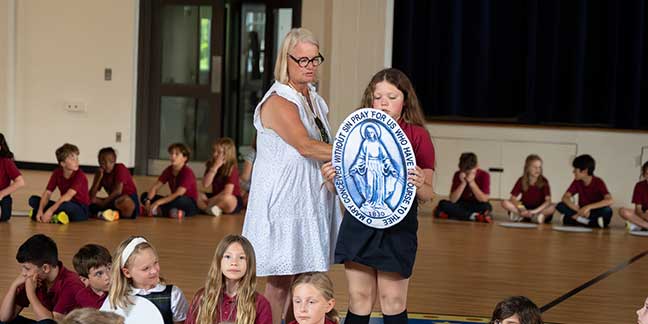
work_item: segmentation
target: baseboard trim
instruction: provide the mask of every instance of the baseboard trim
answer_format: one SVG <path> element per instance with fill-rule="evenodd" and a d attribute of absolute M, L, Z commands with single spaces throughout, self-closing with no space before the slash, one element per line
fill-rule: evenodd
<path fill-rule="evenodd" d="M 58 164 L 50 163 L 31 162 L 21 161 L 15 161 L 16 166 L 20 169 L 25 170 L 48 171 L 52 171 L 58 167 Z M 80 165 L 80 169 L 85 173 L 89 173 L 91 174 L 95 173 L 99 166 Z M 134 168 L 128 168 L 128 169 L 132 175 L 134 171 Z"/>

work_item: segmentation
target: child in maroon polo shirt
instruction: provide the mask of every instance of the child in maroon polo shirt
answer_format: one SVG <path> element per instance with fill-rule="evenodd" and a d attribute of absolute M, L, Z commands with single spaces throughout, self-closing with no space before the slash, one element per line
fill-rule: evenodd
<path fill-rule="evenodd" d="M 627 229 L 630 231 L 637 231 L 648 230 L 648 162 L 646 162 L 642 165 L 641 172 L 641 181 L 637 182 L 635 185 L 632 198 L 632 202 L 635 206 L 634 210 L 630 208 L 620 208 L 619 215 L 626 220 Z"/>
<path fill-rule="evenodd" d="M 190 167 L 186 165 L 190 157 L 190 151 L 188 147 L 181 143 L 174 143 L 169 146 L 168 151 L 170 158 L 171 165 L 164 170 L 156 182 L 149 191 L 142 194 L 141 201 L 145 208 L 145 212 L 147 216 L 164 216 L 174 218 L 181 218 L 184 216 L 191 216 L 198 213 L 198 208 L 196 203 L 198 198 L 196 179 L 194 174 Z M 165 183 L 169 184 L 171 194 L 167 196 L 158 195 L 157 192 Z"/>
<path fill-rule="evenodd" d="M 555 207 L 551 202 L 551 196 L 549 182 L 542 174 L 542 160 L 537 154 L 531 154 L 525 159 L 524 173 L 517 181 L 510 193 L 510 198 L 501 202 L 502 207 L 508 211 L 511 221 L 531 221 L 537 223 L 551 223 Z"/>
<path fill-rule="evenodd" d="M 108 295 L 111 282 L 111 272 L 112 258 L 110 253 L 105 247 L 95 244 L 87 244 L 80 249 L 73 257 L 73 265 L 85 287 L 84 289 L 79 290 L 75 297 L 77 307 L 82 308 L 88 307 L 99 309 Z"/>
<path fill-rule="evenodd" d="M 19 247 L 16 258 L 21 268 L 21 273 L 14 281 L 6 293 L 0 305 L 0 322 L 9 323 L 55 323 L 51 320 L 61 321 L 65 315 L 76 307 L 75 296 L 79 290 L 83 289 L 83 285 L 77 274 L 65 268 L 58 258 L 58 252 L 56 244 L 52 239 L 42 234 L 38 234 L 31 237 Z M 30 320 L 19 315 L 22 309 L 31 305 L 37 320 Z"/>
<path fill-rule="evenodd" d="M 121 163 L 116 163 L 116 151 L 111 147 L 101 148 L 98 154 L 99 167 L 93 179 L 93 183 L 90 192 L 91 205 L 90 206 L 90 212 L 91 216 L 110 221 L 116 220 L 120 218 L 127 218 L 132 219 L 136 218 L 139 213 L 139 199 L 136 187 L 132 177 L 127 167 Z M 103 188 L 109 196 L 105 198 L 97 198 L 97 193 Z"/>
<path fill-rule="evenodd" d="M 454 173 L 449 199 L 440 201 L 434 213 L 435 217 L 453 219 L 457 220 L 472 221 L 491 223 L 492 221 L 490 214 L 492 207 L 489 202 L 490 184 L 490 177 L 487 172 L 479 168 L 476 154 L 471 152 L 461 153 L 459 161 L 459 170 Z"/>
<path fill-rule="evenodd" d="M 47 223 L 51 222 L 55 223 L 66 224 L 72 221 L 78 221 L 87 220 L 89 212 L 88 208 L 90 201 L 88 193 L 88 184 L 87 179 L 83 171 L 79 169 L 79 159 L 78 161 L 79 150 L 77 146 L 67 143 L 56 150 L 56 157 L 60 166 L 53 171 L 46 188 L 41 197 L 33 196 L 29 197 L 29 204 L 31 208 L 30 214 L 30 218 L 35 221 Z M 58 188 L 61 196 L 56 202 L 49 199 L 56 188 Z"/>
<path fill-rule="evenodd" d="M 7 221 L 10 219 L 12 211 L 12 199 L 11 194 L 21 187 L 25 185 L 24 180 L 20 172 L 17 168 L 13 160 L 13 153 L 11 152 L 3 134 L 0 132 L 0 222 Z"/>
<path fill-rule="evenodd" d="M 594 159 L 589 155 L 585 154 L 576 157 L 573 161 L 573 168 L 574 179 L 570 186 L 562 197 L 562 201 L 555 207 L 558 212 L 563 214 L 562 221 L 564 225 L 581 225 L 589 227 L 598 227 L 603 228 L 607 227 L 611 219 L 613 213 L 610 207 L 613 203 L 612 197 L 601 178 L 594 176 L 595 164 Z M 572 196 L 578 194 L 578 205 L 572 201 Z"/>

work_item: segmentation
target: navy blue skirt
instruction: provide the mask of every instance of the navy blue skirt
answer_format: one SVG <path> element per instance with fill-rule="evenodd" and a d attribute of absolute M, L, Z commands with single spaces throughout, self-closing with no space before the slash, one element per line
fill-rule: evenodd
<path fill-rule="evenodd" d="M 389 228 L 383 229 L 378 229 L 365 225 L 354 217 L 346 210 L 343 218 L 338 237 L 335 253 L 335 263 L 344 263 L 349 260 L 370 267 L 383 272 L 397 272 L 404 278 L 410 278 L 415 260 L 417 248 L 417 238 L 418 222 L 417 218 L 418 204 L 415 200 L 408 213 L 401 222 Z"/>

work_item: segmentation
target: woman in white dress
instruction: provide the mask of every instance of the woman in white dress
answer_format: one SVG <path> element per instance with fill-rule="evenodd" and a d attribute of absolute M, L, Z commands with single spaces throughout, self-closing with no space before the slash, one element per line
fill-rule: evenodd
<path fill-rule="evenodd" d="M 331 159 L 332 148 L 330 127 L 328 121 L 328 107 L 322 98 L 317 94 L 313 85 L 318 67 L 325 60 L 319 51 L 319 44 L 310 31 L 301 28 L 292 30 L 286 35 L 276 61 L 274 75 L 276 80 L 257 106 L 254 115 L 254 124 L 257 131 L 257 156 L 254 164 L 248 206 L 242 234 L 251 241 L 257 255 L 257 276 L 268 276 L 264 294 L 271 304 L 274 324 L 280 324 L 286 305 L 290 287 L 295 275 L 313 271 L 322 272 L 327 271 L 331 262 L 341 215 L 335 196 L 323 186 L 324 180 L 320 172 L 320 164 Z"/>

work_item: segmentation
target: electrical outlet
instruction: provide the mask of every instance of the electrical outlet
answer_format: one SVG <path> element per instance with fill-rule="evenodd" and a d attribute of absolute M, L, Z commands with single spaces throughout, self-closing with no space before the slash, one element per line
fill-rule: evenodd
<path fill-rule="evenodd" d="M 78 113 L 82 113 L 86 112 L 86 106 L 84 102 L 76 101 L 69 101 L 64 103 L 64 109 L 69 112 Z"/>
<path fill-rule="evenodd" d="M 112 69 L 110 68 L 105 68 L 104 73 L 104 80 L 107 81 L 111 81 L 112 79 Z"/>
<path fill-rule="evenodd" d="M 122 132 L 116 132 L 115 137 L 115 142 L 117 143 L 121 143 L 122 139 Z"/>

